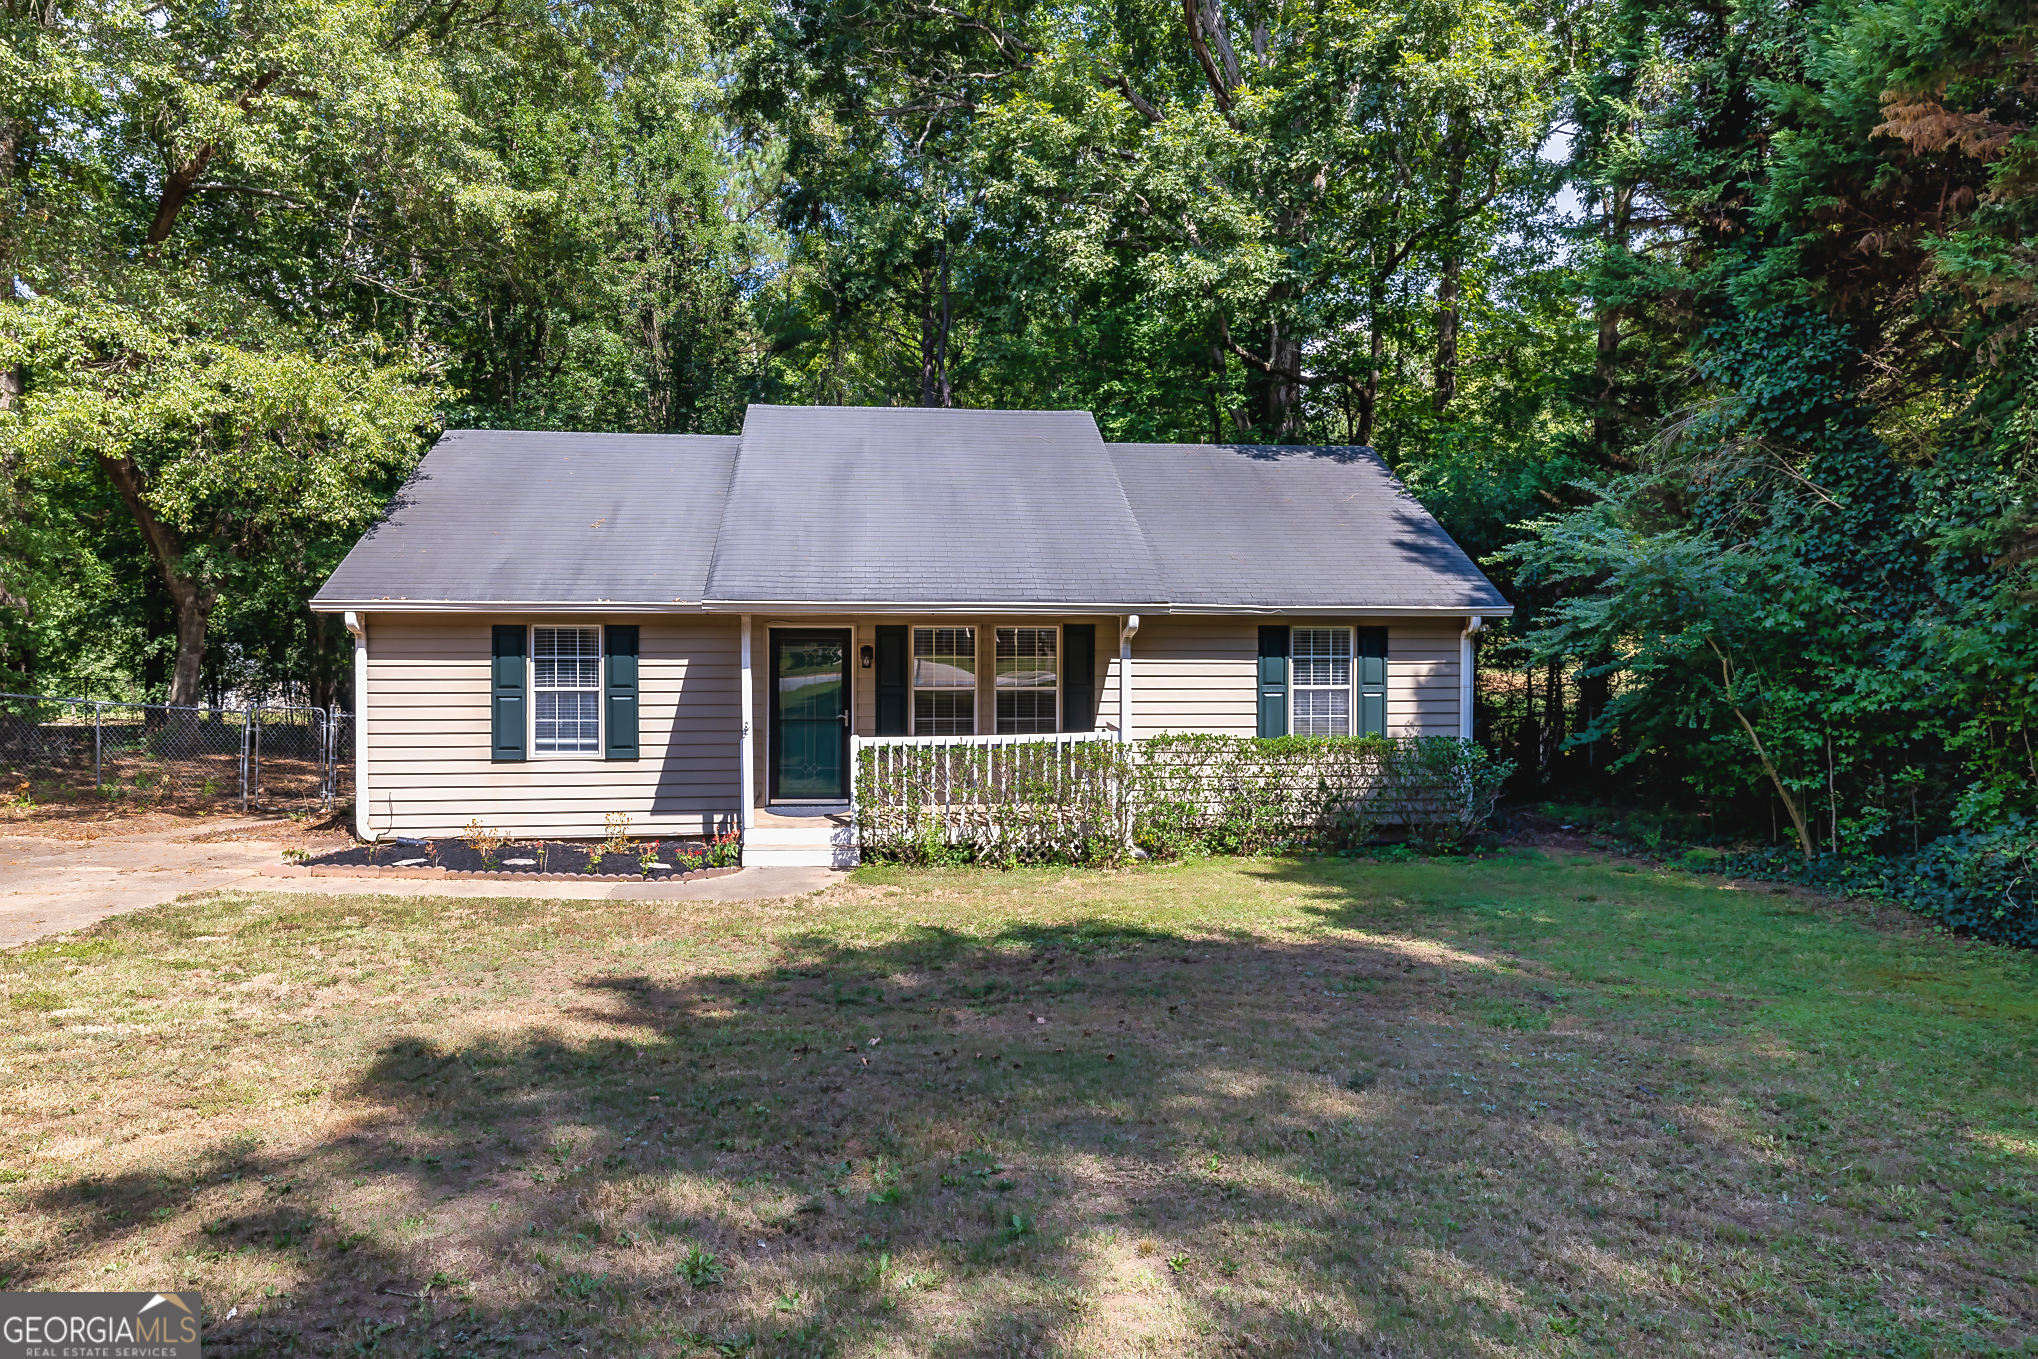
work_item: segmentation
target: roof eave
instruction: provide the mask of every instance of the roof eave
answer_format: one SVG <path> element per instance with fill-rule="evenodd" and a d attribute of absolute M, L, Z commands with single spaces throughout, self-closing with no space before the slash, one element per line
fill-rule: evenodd
<path fill-rule="evenodd" d="M 317 612 L 422 613 L 537 613 L 598 616 L 625 613 L 692 613 L 722 615 L 766 613 L 822 615 L 867 614 L 1058 616 L 1073 614 L 1176 616 L 1297 617 L 1371 616 L 1376 617 L 1505 617 L 1514 614 L 1512 605 L 1468 601 L 1429 605 L 1393 605 L 1359 602 L 1295 605 L 1077 601 L 794 601 L 774 600 L 642 601 L 446 600 L 403 598 L 348 600 L 314 599 L 309 606 Z"/>

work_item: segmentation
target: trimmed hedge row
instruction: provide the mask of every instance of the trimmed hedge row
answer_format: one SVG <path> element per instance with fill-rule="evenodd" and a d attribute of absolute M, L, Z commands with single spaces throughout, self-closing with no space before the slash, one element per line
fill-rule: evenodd
<path fill-rule="evenodd" d="M 862 748 L 856 772 L 859 843 L 866 859 L 908 862 L 1118 863 L 1138 850 L 1158 859 L 1197 854 L 1258 854 L 1304 848 L 1332 850 L 1361 846 L 1391 828 L 1425 853 L 1444 852 L 1486 823 L 1510 766 L 1455 738 L 1252 738 L 1172 733 L 1134 741 Z"/>

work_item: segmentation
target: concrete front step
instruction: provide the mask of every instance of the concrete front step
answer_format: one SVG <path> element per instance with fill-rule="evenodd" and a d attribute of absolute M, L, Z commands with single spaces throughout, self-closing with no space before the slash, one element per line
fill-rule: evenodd
<path fill-rule="evenodd" d="M 854 827 L 820 819 L 815 824 L 795 826 L 754 826 L 744 833 L 743 863 L 744 867 L 819 867 L 854 868 L 860 860 Z"/>

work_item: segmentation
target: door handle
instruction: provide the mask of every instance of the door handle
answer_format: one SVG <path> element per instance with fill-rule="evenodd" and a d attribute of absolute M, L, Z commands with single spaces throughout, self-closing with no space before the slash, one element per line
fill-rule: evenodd
<path fill-rule="evenodd" d="M 840 720 L 846 729 L 850 724 L 850 713 L 845 709 L 840 715 Z"/>

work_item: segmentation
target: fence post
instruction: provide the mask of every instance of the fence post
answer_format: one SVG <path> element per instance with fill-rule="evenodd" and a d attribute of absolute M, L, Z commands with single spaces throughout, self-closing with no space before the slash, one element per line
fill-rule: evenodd
<path fill-rule="evenodd" d="M 259 722 L 259 709 L 250 704 L 248 717 L 252 794 L 258 800 L 261 792 L 261 729 Z"/>
<path fill-rule="evenodd" d="M 245 709 L 240 745 L 240 810 L 245 813 L 248 807 L 249 794 L 248 764 L 250 727 L 252 719 L 252 705 Z"/>
<path fill-rule="evenodd" d="M 94 764 L 95 792 L 101 791 L 102 729 L 103 705 L 95 701 Z"/>

